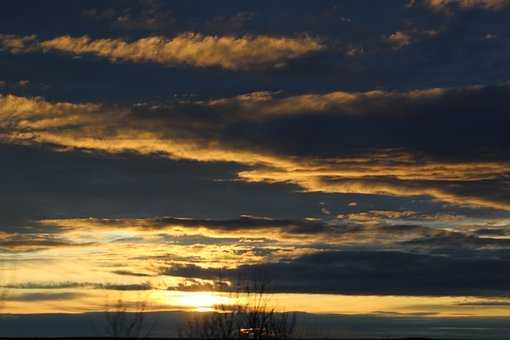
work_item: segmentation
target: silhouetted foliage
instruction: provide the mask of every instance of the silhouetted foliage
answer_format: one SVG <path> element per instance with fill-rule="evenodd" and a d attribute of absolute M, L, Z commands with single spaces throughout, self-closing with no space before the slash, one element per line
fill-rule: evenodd
<path fill-rule="evenodd" d="M 270 297 L 267 293 L 267 285 L 259 283 L 250 283 L 238 288 L 232 293 L 237 303 L 232 305 L 222 304 L 215 306 L 216 312 L 197 314 L 189 320 L 181 331 L 181 337 L 192 338 L 240 339 L 244 338 L 253 339 L 289 339 L 294 332 L 296 321 L 296 317 L 294 313 L 287 313 L 279 312 L 276 307 L 271 304 Z"/>
<path fill-rule="evenodd" d="M 115 303 L 111 304 L 107 302 L 104 309 L 105 322 L 104 325 L 104 334 L 109 337 L 116 338 L 132 338 L 145 337 L 149 336 L 152 329 L 152 326 L 147 325 L 146 315 L 147 301 L 146 299 L 137 302 L 133 304 L 129 304 L 119 298 Z"/>

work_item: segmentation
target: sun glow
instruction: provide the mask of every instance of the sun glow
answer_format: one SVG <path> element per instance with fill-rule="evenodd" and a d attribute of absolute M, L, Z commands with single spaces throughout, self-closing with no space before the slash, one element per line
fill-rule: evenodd
<path fill-rule="evenodd" d="M 217 293 L 205 292 L 194 292 L 183 295 L 179 298 L 179 304 L 184 306 L 193 308 L 195 311 L 202 312 L 207 312 L 214 311 L 217 309 L 215 307 L 219 305 L 228 305 L 233 303 L 230 298 L 221 295 Z"/>

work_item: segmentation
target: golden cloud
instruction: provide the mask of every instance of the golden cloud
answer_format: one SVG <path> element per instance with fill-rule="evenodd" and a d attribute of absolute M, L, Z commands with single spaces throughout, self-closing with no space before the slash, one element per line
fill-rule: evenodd
<path fill-rule="evenodd" d="M 483 225 L 493 225 L 500 222 L 508 224 L 508 219 L 491 218 L 473 219 L 458 215 L 428 215 L 410 211 L 369 210 L 337 216 L 337 218 L 326 221 L 305 219 L 301 220 L 273 219 L 249 216 L 242 216 L 237 219 L 223 220 L 164 217 L 135 219 L 131 218 L 109 219 L 86 218 L 42 220 L 41 224 L 60 228 L 63 235 L 70 239 L 89 240 L 98 243 L 125 238 L 127 245 L 133 237 L 138 244 L 167 244 L 169 240 L 174 240 L 173 247 L 185 246 L 191 244 L 215 247 L 219 244 L 239 249 L 262 248 L 275 250 L 285 248 L 286 252 L 297 248 L 307 251 L 325 244 L 341 247 L 359 246 L 380 247 L 403 246 L 412 248 L 413 244 L 403 245 L 402 242 L 435 238 L 440 241 L 444 238 L 454 238 L 476 247 L 495 246 L 493 247 L 508 246 L 509 240 L 498 240 L 498 236 L 477 240 L 476 231 Z M 481 224 L 473 228 L 473 223 Z M 185 240 L 182 244 L 178 240 Z M 289 256 L 289 253 L 281 255 Z"/>
<path fill-rule="evenodd" d="M 506 210 L 510 210 L 510 202 L 497 199 L 485 198 L 475 194 L 468 194 L 458 193 L 448 185 L 449 180 L 455 186 L 469 178 L 477 177 L 476 168 L 484 165 L 467 163 L 462 165 L 463 169 L 459 172 L 454 172 L 458 165 L 446 165 L 445 169 L 450 168 L 450 179 L 444 181 L 439 177 L 435 179 L 433 174 L 423 176 L 429 179 L 411 180 L 404 180 L 397 176 L 393 177 L 391 173 L 395 171 L 405 175 L 402 177 L 422 177 L 417 173 L 413 172 L 413 167 L 409 167 L 399 164 L 395 164 L 388 173 L 381 171 L 376 163 L 372 163 L 369 173 L 352 175 L 341 167 L 326 173 L 309 171 L 297 169 L 290 171 L 283 169 L 269 171 L 265 170 L 251 170 L 239 172 L 239 177 L 248 182 L 290 183 L 295 184 L 309 192 L 321 192 L 351 194 L 366 194 L 410 197 L 426 195 L 445 202 L 458 205 L 468 205 L 488 207 Z M 489 175 L 495 177 L 508 174 L 510 167 L 505 163 L 494 163 L 493 172 Z M 443 166 L 430 164 L 434 167 L 443 168 Z"/>
<path fill-rule="evenodd" d="M 278 67 L 293 59 L 321 50 L 323 46 L 319 40 L 314 38 L 305 36 L 301 37 L 245 36 L 240 37 L 228 36 L 208 36 L 197 33 L 185 33 L 172 38 L 157 36 L 144 38 L 130 42 L 119 39 L 93 39 L 87 36 L 77 37 L 63 36 L 48 40 L 40 41 L 34 36 L 25 37 L 12 35 L 0 35 L 0 46 L 14 53 L 49 52 L 58 52 L 76 55 L 93 55 L 114 61 L 121 60 L 137 63 L 146 62 L 153 62 L 166 65 L 185 64 L 198 67 L 220 67 L 230 70 L 247 70 L 255 68 L 267 68 Z"/>
<path fill-rule="evenodd" d="M 339 156 L 332 158 L 288 155 L 247 143 L 235 143 L 222 139 L 221 133 L 216 133 L 217 126 L 203 123 L 198 130 L 194 130 L 195 125 L 177 112 L 170 111 L 161 117 L 156 116 L 149 119 L 138 116 L 132 108 L 110 107 L 93 103 L 83 103 L 49 102 L 41 98 L 30 98 L 8 95 L 0 97 L 0 139 L 11 143 L 34 144 L 52 144 L 66 148 L 95 150 L 109 153 L 132 152 L 143 154 L 158 154 L 177 159 L 186 159 L 204 162 L 233 162 L 250 166 L 250 169 L 239 172 L 239 179 L 249 182 L 292 183 L 309 192 L 351 193 L 402 196 L 415 196 L 426 195 L 453 204 L 483 206 L 509 210 L 510 202 L 497 196 L 469 193 L 458 188 L 506 177 L 510 172 L 510 165 L 506 162 L 447 161 L 419 158 L 409 152 L 392 149 L 358 153 L 354 156 Z M 334 92 L 320 95 L 305 95 L 277 98 L 268 93 L 255 93 L 238 97 L 194 104 L 216 109 L 223 114 L 224 124 L 232 119 L 249 121 L 253 119 L 248 113 L 258 107 L 260 116 L 266 119 L 284 114 L 298 114 L 328 111 L 341 112 L 333 114 L 361 115 L 373 113 L 363 111 L 364 103 L 371 102 L 377 107 L 389 101 L 407 102 L 428 100 L 443 95 L 447 89 L 433 89 L 401 93 L 395 92 L 374 91 L 363 93 Z"/>
<path fill-rule="evenodd" d="M 7 50 L 12 53 L 24 53 L 33 52 L 37 51 L 37 47 L 38 43 L 36 35 L 26 36 L 21 36 L 6 34 L 0 34 L 0 48 Z"/>
<path fill-rule="evenodd" d="M 277 93 L 263 91 L 250 93 L 230 98 L 211 100 L 205 104 L 209 107 L 220 111 L 232 113 L 236 118 L 240 116 L 244 119 L 259 120 L 269 119 L 281 116 L 287 116 L 331 112 L 335 114 L 350 115 L 356 116 L 368 114 L 367 109 L 383 106 L 395 101 L 401 105 L 436 99 L 451 90 L 444 88 L 432 88 L 423 90 L 415 90 L 404 92 L 376 90 L 364 92 L 355 92 L 335 91 L 323 94 L 308 94 L 289 96 L 281 96 Z"/>
<path fill-rule="evenodd" d="M 413 40 L 412 36 L 407 32 L 401 31 L 397 31 L 388 36 L 387 41 L 389 43 L 397 48 L 401 48 L 410 44 Z"/>
<path fill-rule="evenodd" d="M 397 50 L 423 39 L 428 39 L 435 38 L 441 33 L 437 30 L 427 30 L 419 31 L 414 28 L 409 30 L 403 31 L 397 31 L 391 34 L 384 39 L 386 43 L 387 43 L 393 47 L 393 49 Z"/>
<path fill-rule="evenodd" d="M 478 8 L 488 10 L 497 10 L 501 9 L 509 4 L 509 0 L 425 0 L 425 5 L 430 8 L 434 10 L 441 11 L 447 13 L 451 13 L 452 6 L 457 6 L 461 9 L 469 9 Z"/>

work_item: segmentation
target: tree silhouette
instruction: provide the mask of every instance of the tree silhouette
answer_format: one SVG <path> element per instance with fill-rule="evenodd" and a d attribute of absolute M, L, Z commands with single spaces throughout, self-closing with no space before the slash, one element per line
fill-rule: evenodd
<path fill-rule="evenodd" d="M 190 338 L 238 339 L 246 338 L 253 339 L 288 339 L 293 335 L 296 324 L 296 317 L 295 313 L 279 312 L 276 307 L 271 303 L 270 296 L 267 292 L 268 284 L 259 282 L 249 282 L 242 285 L 237 285 L 230 293 L 236 303 L 231 305 L 225 304 L 215 305 L 216 312 L 196 314 L 187 321 L 180 333 L 181 337 Z"/>

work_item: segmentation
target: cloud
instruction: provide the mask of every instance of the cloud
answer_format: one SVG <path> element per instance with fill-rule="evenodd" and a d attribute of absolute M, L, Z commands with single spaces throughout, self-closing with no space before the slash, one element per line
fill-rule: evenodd
<path fill-rule="evenodd" d="M 273 289 L 283 292 L 400 295 L 499 295 L 508 293 L 506 285 L 510 279 L 501 268 L 507 265 L 510 246 L 510 239 L 499 235 L 478 234 L 475 223 L 440 217 L 443 223 L 432 227 L 426 225 L 428 218 L 421 225 L 419 213 L 404 211 L 367 211 L 364 219 L 342 217 L 330 218 L 326 221 L 315 219 L 292 220 L 245 216 L 235 219 L 212 219 L 164 217 L 132 219 L 65 219 L 40 221 L 41 225 L 53 226 L 59 229 L 61 238 L 86 240 L 92 238 L 96 240 L 97 257 L 91 257 L 89 261 L 99 260 L 103 264 L 105 254 L 112 263 L 118 261 L 127 267 L 119 272 L 113 264 L 106 272 L 110 274 L 133 276 L 132 280 L 145 278 L 145 272 L 156 272 L 153 276 L 166 275 L 192 279 L 179 285 L 177 278 L 172 289 L 196 290 L 223 287 L 199 280 L 214 280 L 221 277 L 225 280 L 270 278 Z M 102 284 L 83 283 L 83 288 L 122 290 L 144 290 L 154 288 L 148 282 L 130 282 L 119 286 L 118 282 Z M 146 240 L 135 246 L 112 242 L 112 235 L 118 238 L 127 235 Z M 53 289 L 74 287 L 70 282 L 57 284 L 26 285 L 27 289 Z M 503 225 L 503 220 L 485 220 L 486 225 Z M 472 270 L 482 273 L 473 280 Z M 125 249 L 131 249 L 129 258 L 125 257 Z M 414 219 L 414 224 L 406 223 L 405 218 Z M 445 276 L 438 275 L 443 271 L 449 271 Z M 150 259 L 152 268 L 148 269 L 147 264 Z"/>
<path fill-rule="evenodd" d="M 510 87 L 505 84 L 496 86 L 473 86 L 462 88 L 436 88 L 405 91 L 332 92 L 323 94 L 286 95 L 267 92 L 259 92 L 228 98 L 205 101 L 178 101 L 156 105 L 143 103 L 129 107 L 111 106 L 93 103 L 49 102 L 41 98 L 20 97 L 11 95 L 0 96 L 0 138 L 11 143 L 56 145 L 64 148 L 93 150 L 111 153 L 131 152 L 162 155 L 175 159 L 185 159 L 204 162 L 232 162 L 245 166 L 238 174 L 240 180 L 248 182 L 291 183 L 306 191 L 316 192 L 371 194 L 409 197 L 426 195 L 451 204 L 510 209 L 510 197 L 505 179 L 510 172 L 509 157 L 506 151 L 510 146 L 504 128 L 509 119 L 502 108 Z"/>
<path fill-rule="evenodd" d="M 145 283 L 127 284 L 118 284 L 110 283 L 100 284 L 96 284 L 94 285 L 96 289 L 114 290 L 123 291 L 140 291 L 149 290 L 153 289 L 152 285 L 148 282 L 143 282 Z"/>
<path fill-rule="evenodd" d="M 510 264 L 507 259 L 468 259 L 414 254 L 392 251 L 332 251 L 302 256 L 290 261 L 240 266 L 236 268 L 223 270 L 203 268 L 195 265 L 174 265 L 163 270 L 162 274 L 189 278 L 216 279 L 220 276 L 232 280 L 242 279 L 247 280 L 268 280 L 273 291 L 284 292 L 393 295 L 466 296 L 464 295 L 495 296 L 509 293 L 510 275 L 500 269 Z M 478 272 L 475 279 L 467 274 L 474 271 Z"/>
<path fill-rule="evenodd" d="M 392 177 L 366 178 L 342 178 L 347 176 L 341 170 L 332 172 L 324 176 L 320 173 L 299 173 L 275 171 L 269 172 L 253 170 L 254 171 L 243 171 L 238 175 L 245 181 L 252 182 L 293 183 L 309 192 L 320 192 L 350 194 L 362 194 L 395 196 L 406 197 L 429 196 L 441 201 L 458 205 L 467 205 L 483 207 L 489 207 L 506 210 L 510 210 L 510 205 L 506 196 L 500 199 L 493 197 L 490 191 L 497 190 L 497 184 L 487 186 L 487 192 L 477 192 L 475 187 L 470 194 L 457 191 L 459 186 L 469 188 L 472 184 L 462 180 L 449 182 L 435 181 L 411 181 L 396 179 Z M 508 171 L 506 165 L 501 165 L 503 177 Z"/>
<path fill-rule="evenodd" d="M 342 233 L 340 226 L 333 226 L 318 220 L 308 220 L 274 219 L 265 217 L 241 216 L 236 219 L 208 219 L 165 217 L 130 219 L 96 219 L 92 218 L 82 219 L 57 219 L 40 221 L 41 224 L 58 228 L 65 232 L 70 233 L 91 230 L 102 232 L 121 230 L 138 232 L 144 235 L 154 234 L 159 236 L 168 235 L 168 241 L 174 244 L 235 244 L 244 239 L 254 241 L 258 238 L 262 241 L 273 238 L 282 240 L 287 239 L 297 239 L 310 240 L 310 236 L 315 236 L 321 239 L 325 238 L 336 231 Z M 349 231 L 349 227 L 345 226 L 345 231 Z"/>
<path fill-rule="evenodd" d="M 72 300 L 79 297 L 86 295 L 82 293 L 64 292 L 52 293 L 42 292 L 44 293 L 38 292 L 32 292 L 34 293 L 12 294 L 7 294 L 3 299 L 9 302 L 13 301 L 16 302 L 26 302 L 47 301 L 68 300 Z"/>
<path fill-rule="evenodd" d="M 459 305 L 464 306 L 487 307 L 485 306 L 504 307 L 510 306 L 510 301 L 504 300 L 495 300 L 489 299 L 491 300 L 483 301 L 477 301 L 460 303 Z"/>
<path fill-rule="evenodd" d="M 221 67 L 228 70 L 244 70 L 279 67 L 292 60 L 323 49 L 321 42 L 314 38 L 308 37 L 299 37 L 245 36 L 241 37 L 229 36 L 206 36 L 199 33 L 184 33 L 172 38 L 157 36 L 143 38 L 130 42 L 118 39 L 93 39 L 87 36 L 77 37 L 63 36 L 48 40 L 38 41 L 36 36 L 22 37 L 11 35 L 0 35 L 0 46 L 13 53 L 57 52 L 75 55 L 93 55 L 115 61 L 127 61 L 136 63 L 147 62 L 152 62 L 170 66 L 174 65 L 183 64 L 199 67 Z"/>
<path fill-rule="evenodd" d="M 430 8 L 434 10 L 443 12 L 447 13 L 451 13 L 452 9 L 457 8 L 461 10 L 475 9 L 492 10 L 499 10 L 503 8 L 509 4 L 508 0 L 425 0 L 425 5 Z"/>
<path fill-rule="evenodd" d="M 507 249 L 510 245 L 510 239 L 486 238 L 482 238 L 470 235 L 466 235 L 459 233 L 444 233 L 444 236 L 429 237 L 408 241 L 406 243 L 413 246 L 422 247 L 422 246 L 428 250 L 435 248 L 456 250 L 470 248 L 478 249 L 485 248 L 498 248 Z"/>
<path fill-rule="evenodd" d="M 147 282 L 128 284 L 106 283 L 75 282 L 32 282 L 28 281 L 18 284 L 11 284 L 0 286 L 3 288 L 14 289 L 18 290 L 22 289 L 33 290 L 55 290 L 75 288 L 81 288 L 105 290 L 126 291 L 141 291 L 153 289 L 152 285 Z M 47 296 L 49 300 L 54 300 L 53 296 L 65 296 L 69 293 L 28 293 L 20 295 L 25 297 L 27 296 L 36 298 L 40 296 L 41 301 Z M 22 301 L 15 297 L 15 301 Z M 36 294 L 33 296 L 30 294 Z"/>
<path fill-rule="evenodd" d="M 39 289 L 37 290 L 43 289 L 47 289 L 51 290 L 60 289 L 79 288 L 86 287 L 89 283 L 77 282 L 72 282 L 69 281 L 65 282 L 25 282 L 17 284 L 11 284 L 3 285 L 2 288 L 25 289 Z"/>
<path fill-rule="evenodd" d="M 335 91 L 323 94 L 308 94 L 287 96 L 269 92 L 254 92 L 230 98 L 209 101 L 207 105 L 212 109 L 232 111 L 239 115 L 256 120 L 299 115 L 311 115 L 325 112 L 329 115 L 340 115 L 353 116 L 370 114 L 374 108 L 400 101 L 402 105 L 433 100 L 447 93 L 449 89 L 437 88 L 411 91 L 405 92 L 376 90 L 363 92 L 357 92 Z"/>
<path fill-rule="evenodd" d="M 180 282 L 177 286 L 168 288 L 169 290 L 186 291 L 193 291 L 191 292 L 202 291 L 206 292 L 215 291 L 227 291 L 229 288 L 228 283 L 215 280 L 214 281 L 210 280 L 208 281 L 192 279 L 187 279 L 183 282 Z"/>
<path fill-rule="evenodd" d="M 491 237 L 506 236 L 510 236 L 510 230 L 497 228 L 482 228 L 474 231 L 474 235 L 475 234 L 479 236 Z"/>
<path fill-rule="evenodd" d="M 127 276 L 146 277 L 150 277 L 153 275 L 145 273 L 134 272 L 127 270 L 116 270 L 111 272 L 118 275 Z"/>
<path fill-rule="evenodd" d="M 27 98 L 8 94 L 0 96 L 0 114 L 2 118 L 6 119 L 21 118 L 19 119 L 28 118 L 27 121 L 35 117 L 48 115 L 55 116 L 69 116 L 82 115 L 96 111 L 101 107 L 99 105 L 89 104 L 54 103 L 50 103 L 39 97 Z"/>
<path fill-rule="evenodd" d="M 410 34 L 400 31 L 398 31 L 388 36 L 387 40 L 388 42 L 389 43 L 393 45 L 397 48 L 401 48 L 405 46 L 410 44 L 412 42 L 412 38 Z"/>
<path fill-rule="evenodd" d="M 218 245 L 243 247 L 234 249 L 234 253 L 243 254 L 251 253 L 257 257 L 274 256 L 280 247 L 295 248 L 306 248 L 313 251 L 335 248 L 363 247 L 373 249 L 400 249 L 416 252 L 451 254 L 457 251 L 461 252 L 504 250 L 510 248 L 510 239 L 498 234 L 483 233 L 484 227 L 475 227 L 476 220 L 471 219 L 465 221 L 459 217 L 440 215 L 422 215 L 408 211 L 368 211 L 338 216 L 327 221 L 312 219 L 292 220 L 242 216 L 237 219 L 201 219 L 166 217 L 135 219 L 61 219 L 40 221 L 41 224 L 60 228 L 69 238 L 73 235 L 81 235 L 85 232 L 106 233 L 126 232 L 143 237 L 158 236 L 152 242 L 186 246 L 193 245 L 213 246 Z M 498 224 L 497 220 L 483 219 L 485 225 Z M 128 271 L 125 275 L 135 275 Z"/>
<path fill-rule="evenodd" d="M 36 234 L 15 234 L 1 233 L 0 231 L 0 250 L 6 250 L 10 252 L 31 252 L 44 250 L 53 248 L 70 247 L 84 247 L 94 245 L 91 242 L 79 243 L 53 235 L 43 234 L 40 233 Z"/>
<path fill-rule="evenodd" d="M 15 54 L 21 53 L 25 53 L 34 52 L 38 50 L 38 43 L 36 35 L 26 36 L 20 36 L 5 34 L 0 34 L 0 47 L 3 49 Z"/>
<path fill-rule="evenodd" d="M 385 41 L 389 44 L 393 46 L 393 48 L 397 50 L 416 42 L 416 41 L 429 38 L 434 38 L 439 35 L 439 31 L 435 30 L 430 30 L 418 31 L 416 28 L 405 30 L 397 31 L 385 37 Z"/>

